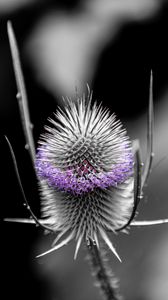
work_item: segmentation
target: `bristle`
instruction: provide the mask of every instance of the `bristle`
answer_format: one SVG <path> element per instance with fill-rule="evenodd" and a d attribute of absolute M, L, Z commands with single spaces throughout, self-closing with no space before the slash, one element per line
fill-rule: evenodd
<path fill-rule="evenodd" d="M 38 258 L 46 255 L 53 252 L 58 249 L 64 246 L 65 245 L 74 238 L 74 234 L 73 232 L 66 238 L 64 238 L 66 239 L 62 241 L 57 245 L 43 253 L 36 256 Z"/>
<path fill-rule="evenodd" d="M 110 249 L 118 259 L 121 263 L 121 259 L 116 251 L 116 250 L 113 245 L 111 241 L 109 239 L 105 232 L 105 231 L 100 228 L 99 229 L 101 236 Z"/>

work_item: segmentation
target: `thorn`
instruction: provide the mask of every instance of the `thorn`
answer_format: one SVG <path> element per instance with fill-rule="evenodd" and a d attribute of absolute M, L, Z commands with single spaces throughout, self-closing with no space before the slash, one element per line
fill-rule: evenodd
<path fill-rule="evenodd" d="M 29 145 L 27 143 L 25 146 L 26 151 L 27 150 L 29 150 Z"/>
<path fill-rule="evenodd" d="M 155 155 L 154 151 L 153 153 L 152 151 L 151 156 L 154 157 Z"/>
<path fill-rule="evenodd" d="M 16 95 L 17 100 L 18 99 L 21 99 L 21 94 L 18 92 Z"/>
<path fill-rule="evenodd" d="M 30 129 L 33 129 L 34 127 L 34 126 L 31 122 L 29 125 Z"/>

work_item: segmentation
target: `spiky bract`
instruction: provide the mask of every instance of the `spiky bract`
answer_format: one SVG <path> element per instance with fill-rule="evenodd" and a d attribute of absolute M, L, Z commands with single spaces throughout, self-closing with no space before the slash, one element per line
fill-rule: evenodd
<path fill-rule="evenodd" d="M 105 232 L 108 230 L 113 231 L 124 224 L 129 216 L 133 201 L 133 158 L 131 144 L 125 130 L 117 119 L 114 114 L 110 115 L 110 113 L 107 109 L 103 109 L 102 105 L 92 104 L 91 99 L 85 100 L 84 98 L 74 102 L 67 99 L 64 110 L 58 109 L 55 115 L 55 119 L 50 119 L 51 126 L 46 127 L 46 133 L 40 138 L 36 161 L 36 168 L 41 184 L 41 188 L 43 199 L 43 208 L 44 216 L 50 218 L 53 225 L 54 231 L 61 231 L 56 241 L 66 232 L 68 237 L 54 248 L 58 248 L 73 238 L 77 239 L 76 254 L 83 238 L 93 240 L 98 246 L 98 235 L 100 234 L 112 251 L 115 251 Z"/>

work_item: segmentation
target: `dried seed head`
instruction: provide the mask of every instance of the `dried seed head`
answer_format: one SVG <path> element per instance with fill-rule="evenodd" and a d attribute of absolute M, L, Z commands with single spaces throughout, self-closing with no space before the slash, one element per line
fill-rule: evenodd
<path fill-rule="evenodd" d="M 43 199 L 43 211 L 45 217 L 49 217 L 53 225 L 54 230 L 61 230 L 55 242 L 64 234 L 68 232 L 67 238 L 57 245 L 53 249 L 60 247 L 74 237 L 77 241 L 76 254 L 83 238 L 90 239 L 98 244 L 98 235 L 101 235 L 113 252 L 115 251 L 105 232 L 107 230 L 113 231 L 124 224 L 129 215 L 133 200 L 133 158 L 130 140 L 127 135 L 120 122 L 116 118 L 114 114 L 110 115 L 109 111 L 96 103 L 92 105 L 90 97 L 87 102 L 84 98 L 74 102 L 67 99 L 64 111 L 58 109 L 55 115 L 55 119 L 50 119 L 51 126 L 46 128 L 46 133 L 41 137 L 36 158 L 36 170 L 40 180 Z"/>

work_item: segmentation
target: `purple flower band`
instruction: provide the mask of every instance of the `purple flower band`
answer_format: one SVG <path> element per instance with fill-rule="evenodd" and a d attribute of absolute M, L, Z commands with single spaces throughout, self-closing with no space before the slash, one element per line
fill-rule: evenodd
<path fill-rule="evenodd" d="M 61 170 L 53 165 L 51 162 L 49 162 L 46 156 L 46 152 L 40 147 L 37 153 L 35 167 L 36 167 L 37 175 L 42 179 L 46 179 L 49 185 L 55 188 L 60 191 L 63 191 L 78 195 L 92 191 L 96 188 L 105 189 L 109 187 L 115 187 L 123 182 L 133 174 L 133 156 L 131 151 L 126 151 L 120 161 L 120 163 L 116 163 L 112 168 L 111 171 L 105 172 L 97 172 L 85 159 L 84 164 L 75 168 L 70 168 L 66 170 Z"/>

